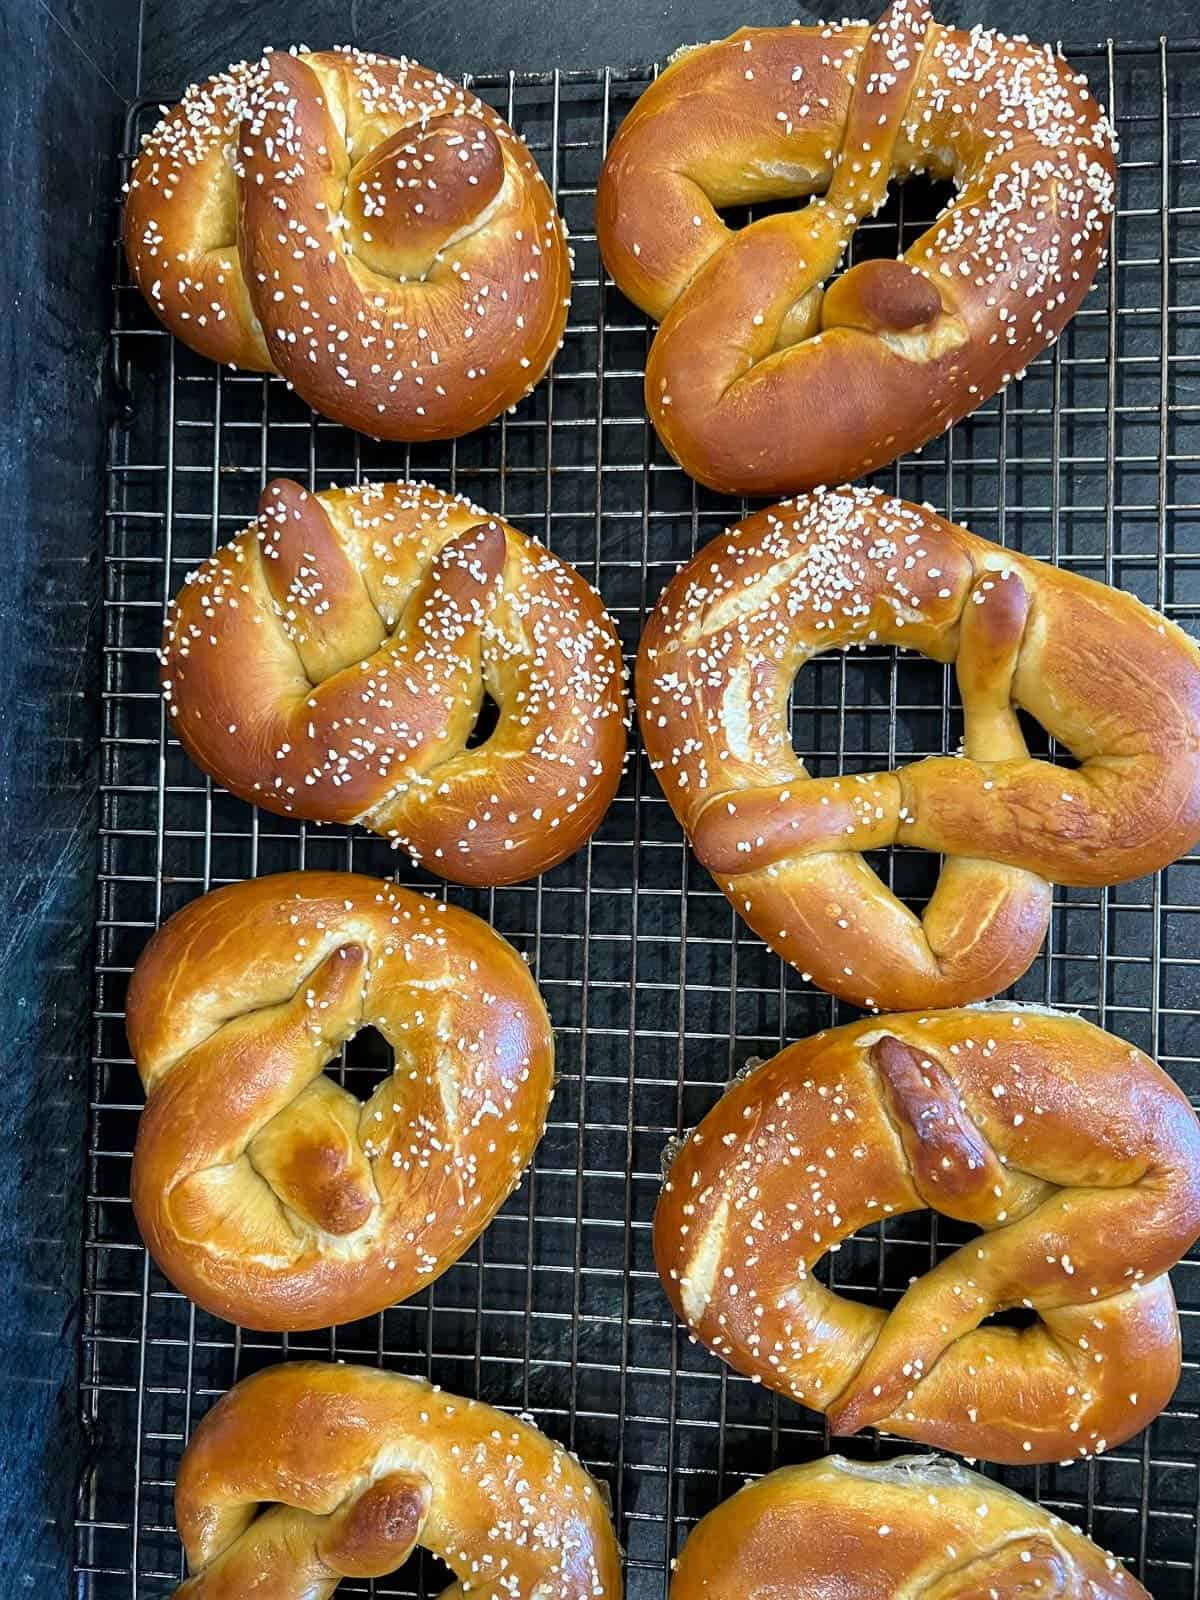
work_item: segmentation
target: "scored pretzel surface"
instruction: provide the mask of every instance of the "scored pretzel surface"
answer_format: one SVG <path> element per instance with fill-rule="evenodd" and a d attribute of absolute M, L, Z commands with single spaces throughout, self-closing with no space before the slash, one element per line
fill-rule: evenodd
<path fill-rule="evenodd" d="M 1181 1090 L 1142 1052 L 1074 1016 L 1001 1005 L 864 1020 L 794 1044 L 732 1085 L 672 1160 L 654 1221 L 655 1258 L 669 1298 L 696 1337 L 737 1369 L 826 1416 L 835 1434 L 869 1426 L 992 1461 L 1050 1461 L 1097 1454 L 1146 1427 L 1168 1401 L 1181 1369 L 1179 1324 L 1168 1272 L 1200 1235 L 1200 1124 Z M 891 1312 L 838 1296 L 812 1275 L 817 1262 L 858 1229 L 927 1207 L 984 1230 L 912 1284 Z M 1038 1314 L 1031 1327 L 982 1326 L 992 1314 L 1017 1308 Z"/>
<path fill-rule="evenodd" d="M 174 731 L 197 764 L 242 798 L 276 812 L 321 821 L 362 823 L 438 875 L 471 884 L 509 883 L 544 872 L 575 851 L 599 825 L 619 781 L 625 750 L 623 669 L 619 639 L 601 600 L 572 567 L 520 532 L 465 500 L 417 483 L 372 484 L 313 493 L 281 478 L 264 489 L 258 520 L 191 574 L 174 602 L 164 635 L 162 676 Z M 498 722 L 484 743 L 468 745 L 486 690 L 498 707 Z"/>
<path fill-rule="evenodd" d="M 997 993 L 1025 972 L 1040 945 L 1050 913 L 1051 883 L 1103 886 L 1152 872 L 1187 851 L 1200 835 L 1200 650 L 1180 629 L 1127 594 L 994 545 L 924 508 L 858 487 L 801 496 L 755 514 L 706 545 L 666 588 L 644 632 L 636 670 L 639 720 L 650 762 L 700 858 L 743 916 L 776 952 L 832 993 L 878 1010 L 959 1004 Z M 792 748 L 787 714 L 793 678 L 805 661 L 826 649 L 891 643 L 955 665 L 964 715 L 963 757 L 934 757 L 888 772 L 811 780 Z M 895 844 L 941 852 L 948 859 L 921 921 L 885 887 L 860 853 Z M 1020 706 L 1079 760 L 1070 768 L 1030 757 L 1016 713 Z"/>
<path fill-rule="evenodd" d="M 400 1567 L 420 1544 L 454 1570 L 458 1582 L 445 1592 L 446 1600 L 469 1594 L 473 1600 L 621 1600 L 619 1552 L 600 1490 L 577 1459 L 530 1424 L 473 1400 L 460 1398 L 418 1380 L 359 1366 L 296 1361 L 268 1369 L 237 1384 L 201 1421 L 180 1459 L 175 1499 L 176 1519 L 192 1575 L 176 1592 L 177 1600 L 240 1600 L 260 1594 L 274 1600 L 330 1600 L 341 1579 L 383 1578 Z"/>
<path fill-rule="evenodd" d="M 540 379 L 562 340 L 571 286 L 566 234 L 549 189 L 524 143 L 494 110 L 464 88 L 414 62 L 347 48 L 316 53 L 272 51 L 194 86 L 146 138 L 131 176 L 123 230 L 133 277 L 161 320 L 183 341 L 214 360 L 281 374 L 311 406 L 335 420 L 375 436 L 408 440 L 447 438 L 479 427 L 521 398 Z"/>
<path fill-rule="evenodd" d="M 597 195 L 598 238 L 606 266 L 621 290 L 660 324 L 646 366 L 645 401 L 662 442 L 691 476 L 726 492 L 767 496 L 856 478 L 923 444 L 987 399 L 1058 335 L 1087 292 L 1106 246 L 1114 201 L 1113 132 L 1079 76 L 1051 49 L 978 29 L 966 32 L 934 25 L 925 0 L 896 0 L 875 28 L 860 23 L 742 29 L 726 40 L 681 52 L 626 116 L 608 155 Z M 860 260 L 827 288 L 858 227 L 884 203 L 889 181 L 920 171 L 955 183 L 955 199 L 900 259 Z M 719 208 L 811 196 L 809 205 L 730 231 Z"/>
<path fill-rule="evenodd" d="M 544 1127 L 553 1081 L 553 1033 L 537 987 L 519 954 L 476 916 L 381 880 L 348 873 L 298 872 L 242 882 L 200 897 L 170 919 L 145 948 L 131 978 L 125 1024 L 147 1096 L 134 1153 L 131 1183 L 135 1216 L 150 1252 L 168 1278 L 200 1306 L 241 1325 L 261 1329 L 307 1329 L 351 1321 L 402 1300 L 433 1281 L 462 1255 L 518 1184 Z M 395 1068 L 364 1103 L 324 1072 L 344 1042 L 368 1025 L 378 1030 L 395 1052 Z"/>
<path fill-rule="evenodd" d="M 953 1461 L 931 1456 L 904 1456 L 879 1464 L 831 1456 L 802 1465 L 781 1468 L 739 1490 L 706 1515 L 687 1538 L 671 1582 L 670 1600 L 739 1600 L 746 1595 L 771 1596 L 775 1600 L 1151 1600 L 1147 1592 L 1120 1564 L 1060 1517 Z"/>

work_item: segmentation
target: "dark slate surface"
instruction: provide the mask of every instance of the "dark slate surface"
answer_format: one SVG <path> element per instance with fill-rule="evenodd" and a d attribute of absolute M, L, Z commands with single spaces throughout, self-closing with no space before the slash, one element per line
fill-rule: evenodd
<path fill-rule="evenodd" d="M 54 1597 L 68 1592 L 71 1524 L 82 1453 L 76 1383 L 89 995 L 88 963 L 94 895 L 100 508 L 103 423 L 101 391 L 113 174 L 123 101 L 136 81 L 137 7 L 133 0 L 64 0 L 60 20 L 38 0 L 7 5 L 0 68 L 0 181 L 6 201 L 6 225 L 0 232 L 0 416 L 0 503 L 4 508 L 0 570 L 0 870 L 6 914 L 0 941 L 0 995 L 8 1038 L 0 1167 L 0 1512 L 4 1529 L 0 1592 Z"/>
<path fill-rule="evenodd" d="M 425 0 L 255 0 L 214 0 L 202 5 L 171 0 L 144 0 L 142 82 L 147 93 L 171 93 L 196 77 L 256 51 L 264 44 L 305 43 L 315 48 L 348 41 L 394 54 L 407 53 L 447 72 L 638 64 L 662 59 L 681 43 L 724 35 L 745 22 L 772 23 L 876 12 L 882 4 L 799 6 L 792 0 L 758 0 L 748 7 L 723 0 L 593 0 L 577 5 L 565 0 L 461 0 L 456 4 L 432 4 Z M 935 8 L 939 20 L 969 26 L 976 23 L 1088 44 L 1109 37 L 1195 36 L 1200 30 L 1197 0 L 945 0 Z"/>

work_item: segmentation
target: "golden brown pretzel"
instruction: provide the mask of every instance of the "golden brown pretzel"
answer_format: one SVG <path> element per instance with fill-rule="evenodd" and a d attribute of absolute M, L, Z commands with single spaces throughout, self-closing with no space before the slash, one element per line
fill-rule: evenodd
<path fill-rule="evenodd" d="M 599 825 L 619 781 L 625 749 L 623 668 L 617 632 L 597 595 L 566 562 L 464 499 L 415 483 L 371 484 L 313 494 L 281 478 L 264 489 L 258 520 L 192 574 L 176 599 L 164 636 L 162 676 L 176 734 L 196 763 L 240 797 L 277 812 L 323 821 L 358 822 L 382 834 L 436 874 L 467 883 L 498 884 L 535 876 L 572 854 Z M 499 708 L 499 722 L 484 744 L 467 748 L 486 687 Z"/>
<path fill-rule="evenodd" d="M 777 1470 L 738 1491 L 703 1518 L 686 1540 L 672 1581 L 669 1600 L 743 1600 L 748 1594 L 775 1600 L 1151 1600 L 1146 1590 L 1117 1562 L 1062 1519 L 954 1461 L 909 1455 L 882 1464 L 831 1458 Z"/>
<path fill-rule="evenodd" d="M 329 1600 L 342 1578 L 380 1578 L 398 1569 L 419 1544 L 442 1558 L 458 1576 L 445 1600 L 621 1600 L 619 1549 L 599 1489 L 576 1458 L 528 1423 L 473 1400 L 459 1398 L 417 1380 L 359 1366 L 298 1361 L 268 1369 L 238 1384 L 203 1419 L 182 1455 L 176 1487 L 176 1518 L 192 1577 L 175 1592 L 179 1600 L 243 1600 L 251 1594 L 275 1600 Z"/>
<path fill-rule="evenodd" d="M 705 546 L 667 587 L 642 637 L 637 673 L 639 721 L 652 764 L 697 853 L 737 908 L 772 948 L 824 988 L 862 1005 L 886 1009 L 963 1003 L 998 992 L 1024 973 L 1041 943 L 1050 909 L 1050 882 L 1101 886 L 1154 871 L 1190 848 L 1200 834 L 1200 650 L 1181 630 L 1127 594 L 998 547 L 921 507 L 852 487 L 813 494 L 757 513 Z M 791 682 L 801 664 L 820 651 L 872 642 L 908 647 L 955 666 L 964 709 L 964 758 L 927 759 L 892 772 L 812 780 L 793 751 L 787 721 Z M 894 844 L 939 851 L 949 858 L 921 922 L 882 884 L 860 853 Z M 1078 769 L 1030 759 L 1013 706 L 1023 707 L 1079 759 Z"/>
<path fill-rule="evenodd" d="M 1081 303 L 1105 249 L 1114 200 L 1113 132 L 1078 75 L 1050 49 L 976 29 L 965 32 L 933 25 L 926 0 L 895 0 L 874 30 L 860 23 L 742 29 L 726 40 L 681 52 L 629 113 L 611 147 L 597 195 L 597 232 L 605 263 L 620 289 L 661 324 L 646 366 L 645 399 L 659 436 L 688 474 L 720 490 L 764 496 L 855 478 L 922 444 L 992 395 L 1056 337 Z M 880 208 L 890 179 L 919 171 L 955 181 L 956 200 L 900 260 L 862 260 L 824 291 L 859 224 Z M 817 194 L 807 207 L 763 218 L 732 234 L 718 208 Z"/>
<path fill-rule="evenodd" d="M 732 1085 L 673 1158 L 653 1224 L 656 1261 L 672 1305 L 700 1340 L 738 1370 L 826 1415 L 835 1434 L 870 1426 L 992 1461 L 1049 1461 L 1099 1453 L 1149 1424 L 1170 1398 L 1180 1370 L 1180 1330 L 1168 1272 L 1200 1235 L 1200 1124 L 1180 1089 L 1142 1052 L 1074 1016 L 1002 1005 L 864 1020 L 794 1044 Z M 858 1229 L 926 1206 L 984 1230 L 911 1285 L 892 1312 L 839 1297 L 811 1275 L 817 1261 Z M 1038 1313 L 1030 1327 L 981 1326 L 991 1315 L 1015 1307 Z"/>
<path fill-rule="evenodd" d="M 570 256 L 554 200 L 525 145 L 497 113 L 463 88 L 416 63 L 348 49 L 318 53 L 274 51 L 194 86 L 145 140 L 129 184 L 123 236 L 132 274 L 160 319 L 183 341 L 214 360 L 281 374 L 318 412 L 374 436 L 411 440 L 453 437 L 480 426 L 520 399 L 540 379 L 562 340 L 570 291 Z"/>
<path fill-rule="evenodd" d="M 537 987 L 517 952 L 475 916 L 377 879 L 345 873 L 299 872 L 244 882 L 204 895 L 171 918 L 142 952 L 130 984 L 125 1022 L 147 1097 L 134 1152 L 131 1184 L 135 1215 L 148 1248 L 170 1281 L 206 1309 L 243 1325 L 263 1329 L 306 1329 L 355 1320 L 404 1299 L 439 1276 L 468 1248 L 518 1183 L 543 1129 L 552 1088 L 553 1034 Z M 343 1043 L 365 1026 L 376 1026 L 395 1051 L 396 1066 L 365 1104 L 322 1072 Z"/>

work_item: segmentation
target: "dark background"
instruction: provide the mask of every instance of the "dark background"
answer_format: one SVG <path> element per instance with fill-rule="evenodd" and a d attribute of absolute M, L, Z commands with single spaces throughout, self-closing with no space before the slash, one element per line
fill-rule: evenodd
<path fill-rule="evenodd" d="M 743 22 L 818 21 L 814 10 L 772 0 L 750 9 L 713 0 L 621 0 L 575 5 L 556 0 L 479 0 L 401 5 L 389 0 L 0 0 L 0 183 L 8 205 L 0 240 L 0 494 L 4 544 L 0 570 L 0 860 L 5 918 L 0 930 L 0 995 L 9 1038 L 2 1113 L 8 1132 L 0 1169 L 0 1490 L 7 1593 L 65 1594 L 73 1495 L 82 1463 L 75 1387 L 87 1053 L 91 1002 L 88 973 L 94 895 L 101 467 L 110 400 L 104 378 L 116 153 L 125 103 L 137 93 L 175 96 L 190 79 L 273 44 L 347 42 L 413 56 L 447 72 L 649 63 L 685 42 L 722 35 Z M 1071 42 L 1200 34 L 1194 0 L 949 0 L 937 9 L 940 21 L 991 25 Z"/>

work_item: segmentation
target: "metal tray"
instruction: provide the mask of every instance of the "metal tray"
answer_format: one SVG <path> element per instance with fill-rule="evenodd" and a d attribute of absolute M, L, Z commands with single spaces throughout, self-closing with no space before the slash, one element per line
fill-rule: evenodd
<path fill-rule="evenodd" d="M 632 657 L 645 615 L 673 567 L 745 508 L 697 488 L 667 459 L 645 418 L 640 398 L 648 325 L 602 276 L 592 229 L 593 192 L 608 138 L 651 74 L 607 71 L 480 79 L 474 85 L 524 133 L 555 189 L 574 236 L 577 272 L 568 338 L 551 377 L 513 415 L 455 444 L 421 449 L 372 443 L 315 417 L 276 380 L 218 370 L 172 341 L 150 317 L 114 248 L 113 373 L 125 405 L 110 438 L 106 529 L 102 802 L 84 1296 L 82 1423 L 91 1449 L 77 1529 L 78 1592 L 91 1597 L 164 1595 L 183 1572 L 170 1504 L 175 1466 L 192 1426 L 237 1377 L 291 1355 L 380 1363 L 530 1414 L 610 1485 L 632 1600 L 662 1600 L 672 1560 L 695 1520 L 749 1477 L 829 1448 L 820 1419 L 731 1374 L 676 1329 L 652 1267 L 650 1226 L 666 1141 L 701 1117 L 736 1068 L 850 1012 L 808 987 L 757 942 L 691 856 L 644 760 L 635 752 L 616 804 L 589 846 L 539 882 L 492 892 L 448 891 L 527 952 L 558 1028 L 560 1079 L 548 1129 L 527 1179 L 470 1254 L 419 1297 L 355 1326 L 290 1338 L 244 1333 L 190 1306 L 149 1263 L 130 1216 L 129 1159 L 142 1097 L 121 1022 L 128 971 L 155 924 L 219 882 L 300 866 L 354 868 L 432 887 L 378 840 L 354 829 L 307 827 L 254 811 L 205 780 L 167 733 L 154 662 L 165 603 L 191 566 L 247 522 L 266 478 L 288 472 L 310 485 L 415 475 L 464 492 L 541 537 L 600 587 Z M 1002 397 L 878 480 L 998 539 L 1135 592 L 1195 631 L 1200 612 L 1200 47 L 1158 44 L 1074 52 L 1116 117 L 1123 151 L 1113 262 L 1058 346 Z M 1015 992 L 1077 1009 L 1156 1056 L 1194 1096 L 1200 1091 L 1200 857 L 1191 856 L 1149 881 L 1057 895 L 1048 948 Z M 1118 1551 L 1159 1597 L 1195 1595 L 1200 1574 L 1200 1271 L 1188 1262 L 1175 1273 L 1184 1322 L 1185 1370 L 1174 1402 L 1147 1433 L 1095 1463 L 997 1473 Z M 940 665 L 882 652 L 820 660 L 799 675 L 794 740 L 815 773 L 861 770 L 955 747 L 960 724 L 950 676 Z M 857 1237 L 829 1261 L 840 1289 L 889 1299 L 959 1236 L 919 1215 Z M 910 186 L 855 241 L 859 254 L 891 253 L 931 219 L 932 195 Z M 436 1595 L 447 1574 L 423 1554 L 392 1579 L 343 1586 L 345 1594 Z M 927 896 L 937 863 L 913 853 L 880 863 L 899 890 Z M 382 1068 L 381 1041 L 364 1035 L 336 1069 L 360 1092 Z M 139 101 L 128 116 L 125 161 L 157 110 Z M 838 1446 L 854 1456 L 891 1455 L 896 1444 L 870 1435 Z"/>

